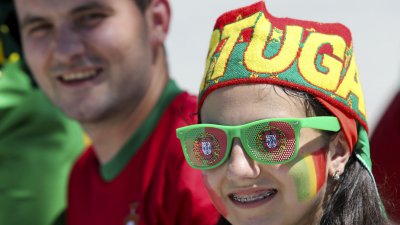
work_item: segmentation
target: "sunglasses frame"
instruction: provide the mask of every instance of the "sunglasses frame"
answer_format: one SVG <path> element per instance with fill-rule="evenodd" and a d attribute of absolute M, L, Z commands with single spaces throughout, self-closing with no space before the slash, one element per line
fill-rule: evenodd
<path fill-rule="evenodd" d="M 248 155 L 254 160 L 260 163 L 269 165 L 282 164 L 286 163 L 296 158 L 299 150 L 299 137 L 301 128 L 310 128 L 336 132 L 341 129 L 340 124 L 337 118 L 332 116 L 317 116 L 319 117 L 295 118 L 280 118 L 264 119 L 237 126 L 230 126 L 214 124 L 201 124 L 191 125 L 179 128 L 176 130 L 176 134 L 180 141 L 186 160 L 191 167 L 202 170 L 207 170 L 215 168 L 225 163 L 227 159 L 230 155 L 233 141 L 234 138 L 239 138 L 243 148 Z M 248 139 L 244 140 L 245 136 L 244 132 L 249 128 L 261 124 L 271 122 L 284 122 L 289 124 L 294 128 L 295 142 L 295 150 L 292 156 L 287 160 L 276 162 L 269 162 L 261 160 L 255 156 L 253 154 L 248 145 Z M 200 128 L 209 128 L 220 129 L 225 133 L 227 141 L 226 146 L 226 151 L 224 156 L 217 164 L 210 166 L 198 166 L 193 164 L 187 151 L 185 142 L 186 140 L 185 135 L 194 129 L 198 129 Z"/>

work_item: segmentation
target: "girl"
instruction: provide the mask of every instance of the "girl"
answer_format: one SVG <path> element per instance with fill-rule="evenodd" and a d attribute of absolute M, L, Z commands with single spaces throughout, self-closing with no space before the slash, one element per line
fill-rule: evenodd
<path fill-rule="evenodd" d="M 250 225 L 263 224 L 305 224 L 390 224 L 384 213 L 371 171 L 365 107 L 353 54 L 350 31 L 341 24 L 326 24 L 283 18 L 275 18 L 268 13 L 262 1 L 224 14 L 217 20 L 211 40 L 205 73 L 199 96 L 200 124 L 177 129 L 177 135 L 181 141 L 186 159 L 192 167 L 203 170 L 203 180 L 215 205 L 223 217 L 219 224 Z"/>

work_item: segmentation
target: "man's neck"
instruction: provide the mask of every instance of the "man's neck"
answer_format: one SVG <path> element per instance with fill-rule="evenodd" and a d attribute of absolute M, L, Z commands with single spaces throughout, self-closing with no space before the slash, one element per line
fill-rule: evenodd
<path fill-rule="evenodd" d="M 156 62 L 156 67 L 151 71 L 156 74 L 151 81 L 147 90 L 147 91 L 143 97 L 133 109 L 127 112 L 123 112 L 113 117 L 106 121 L 102 121 L 98 123 L 86 124 L 82 124 L 91 139 L 97 156 L 101 164 L 106 164 L 118 153 L 129 139 L 138 129 L 153 109 L 155 105 L 160 98 L 163 91 L 169 79 L 166 66 L 164 62 Z"/>

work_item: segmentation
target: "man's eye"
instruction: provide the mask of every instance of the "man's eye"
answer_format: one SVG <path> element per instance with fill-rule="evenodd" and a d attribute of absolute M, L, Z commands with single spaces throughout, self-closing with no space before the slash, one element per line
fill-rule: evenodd
<path fill-rule="evenodd" d="M 95 12 L 91 13 L 87 13 L 83 15 L 78 16 L 77 21 L 76 21 L 78 26 L 85 27 L 90 27 L 94 26 L 98 24 L 104 19 L 106 18 L 106 15 L 104 13 L 100 13 Z"/>
<path fill-rule="evenodd" d="M 37 38 L 42 37 L 51 32 L 52 26 L 51 24 L 43 23 L 44 24 L 40 23 L 42 24 L 34 24 L 27 28 L 27 33 L 29 36 Z"/>

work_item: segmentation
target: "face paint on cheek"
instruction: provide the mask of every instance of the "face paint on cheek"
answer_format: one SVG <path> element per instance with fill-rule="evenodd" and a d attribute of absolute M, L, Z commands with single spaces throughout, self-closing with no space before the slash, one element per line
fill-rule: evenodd
<path fill-rule="evenodd" d="M 296 187 L 299 201 L 303 201 L 308 200 L 316 196 L 321 189 L 325 183 L 326 177 L 326 163 L 327 158 L 325 149 L 322 149 L 312 154 L 307 156 L 296 163 L 289 171 L 289 175 L 293 177 Z"/>
<path fill-rule="evenodd" d="M 221 215 L 226 218 L 228 214 L 227 211 L 226 207 L 223 202 L 222 200 L 212 188 L 208 181 L 208 176 L 204 173 L 202 173 L 202 176 L 203 182 L 205 186 L 214 205 Z"/>

